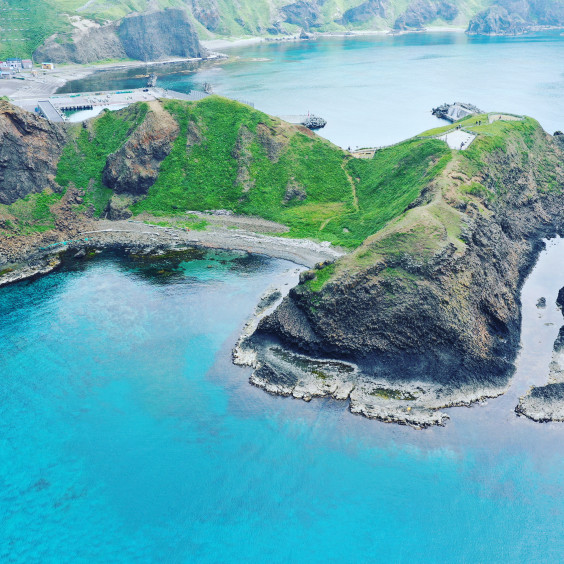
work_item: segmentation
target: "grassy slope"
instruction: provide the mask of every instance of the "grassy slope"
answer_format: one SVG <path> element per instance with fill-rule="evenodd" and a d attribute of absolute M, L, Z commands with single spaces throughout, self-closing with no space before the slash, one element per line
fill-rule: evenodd
<path fill-rule="evenodd" d="M 374 160 L 366 161 L 351 159 L 341 150 L 321 138 L 297 129 L 239 103 L 213 97 L 194 104 L 167 102 L 164 107 L 178 120 L 181 130 L 172 152 L 162 164 L 159 177 L 146 198 L 133 207 L 135 213 L 177 214 L 190 210 L 229 209 L 235 213 L 258 216 L 288 225 L 290 229 L 289 236 L 315 238 L 354 248 L 407 207 L 445 166 L 451 154 L 444 143 L 433 140 L 412 140 L 378 152 Z M 265 131 L 279 146 L 277 158 L 270 158 L 259 134 Z M 193 136 L 195 130 L 201 141 L 187 149 L 187 135 Z M 247 169 L 250 182 L 241 181 L 241 165 Z M 287 194 L 296 189 L 300 197 L 288 199 Z M 247 140 L 245 148 L 240 147 L 243 135 Z"/>
<path fill-rule="evenodd" d="M 453 245 L 457 253 L 463 253 L 466 246 L 462 233 L 465 214 L 459 210 L 470 204 L 484 216 L 490 216 L 492 207 L 509 196 L 513 188 L 510 182 L 503 180 L 508 171 L 507 158 L 512 162 L 509 166 L 526 167 L 531 158 L 539 165 L 534 168 L 537 181 L 544 191 L 562 190 L 558 184 L 556 170 L 558 163 L 543 155 L 545 134 L 537 121 L 527 117 L 520 121 L 497 121 L 489 125 L 486 114 L 466 119 L 458 123 L 480 135 L 466 151 L 454 151 L 452 159 L 436 178 L 435 187 L 427 203 L 397 216 L 381 230 L 368 238 L 355 252 L 341 259 L 329 273 L 320 272 L 315 280 L 308 282 L 309 289 L 318 293 L 328 281 L 381 264 L 395 263 L 395 259 L 401 258 L 403 263 L 424 264 L 449 244 Z M 386 267 L 378 276 L 391 278 L 407 287 L 421 277 L 400 268 Z M 474 125 L 479 120 L 486 124 L 478 126 Z M 439 134 L 452 127 L 440 128 Z"/>
<path fill-rule="evenodd" d="M 47 37 L 56 32 L 67 31 L 71 27 L 66 18 L 61 18 L 54 0 L 42 0 L 38 1 L 28 0 L 0 0 L 0 51 L 0 60 L 10 57 L 30 57 L 33 52 Z"/>
<path fill-rule="evenodd" d="M 239 214 L 257 216 L 287 225 L 290 229 L 286 236 L 327 240 L 352 249 L 404 211 L 441 172 L 452 156 L 444 143 L 434 140 L 411 140 L 381 151 L 370 161 L 352 159 L 347 153 L 306 129 L 289 125 L 242 104 L 217 97 L 211 97 L 197 103 L 168 101 L 163 104 L 180 125 L 180 132 L 168 157 L 162 162 L 158 179 L 145 198 L 137 202 L 131 210 L 136 214 L 146 212 L 162 216 L 180 216 L 191 210 L 227 209 Z M 106 112 L 90 122 L 87 129 L 77 125 L 71 127 L 72 139 L 65 148 L 58 165 L 56 181 L 64 191 L 71 184 L 84 192 L 84 206 L 92 205 L 97 216 L 103 212 L 112 194 L 103 184 L 102 175 L 108 155 L 121 147 L 149 110 L 144 103 L 116 112 Z M 43 230 L 52 224 L 52 216 L 33 222 L 33 212 L 15 213 L 18 203 L 1 210 L 4 217 L 21 218 L 21 226 L 14 231 Z"/>
<path fill-rule="evenodd" d="M 18 200 L 10 205 L 0 205 L 0 237 L 9 237 L 15 235 L 28 235 L 36 232 L 40 233 L 52 229 L 55 225 L 55 218 L 51 211 L 50 207 L 61 199 L 61 194 L 55 194 L 47 190 L 41 193 L 29 195 L 26 198 Z"/>
<path fill-rule="evenodd" d="M 90 129 L 83 128 L 79 125 L 73 129 L 74 139 L 65 148 L 58 165 L 56 181 L 62 188 L 67 188 L 70 183 L 85 192 L 84 205 L 93 205 L 96 215 L 101 215 L 113 192 L 102 184 L 102 173 L 108 155 L 116 151 L 127 139 L 132 132 L 143 120 L 149 108 L 146 104 L 137 104 L 119 112 L 104 112 L 101 117 L 90 122 Z"/>

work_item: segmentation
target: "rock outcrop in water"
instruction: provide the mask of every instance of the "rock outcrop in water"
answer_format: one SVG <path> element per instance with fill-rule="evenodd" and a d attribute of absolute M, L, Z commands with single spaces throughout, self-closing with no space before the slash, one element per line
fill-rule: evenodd
<path fill-rule="evenodd" d="M 560 330 L 554 344 L 552 357 L 550 365 L 547 385 L 534 387 L 524 396 L 520 398 L 519 402 L 515 409 L 517 413 L 539 422 L 558 421 L 564 421 L 564 325 Z M 555 303 L 564 314 L 564 288 L 561 288 Z"/>
<path fill-rule="evenodd" d="M 85 30 L 75 30 L 70 38 L 56 35 L 48 39 L 34 54 L 35 60 L 47 60 L 57 63 L 88 63 L 100 60 L 129 58 L 144 61 L 152 61 L 167 57 L 204 57 L 206 52 L 201 45 L 185 11 L 178 9 L 165 10 L 130 16 L 116 22 L 97 27 L 92 27 Z"/>
<path fill-rule="evenodd" d="M 40 192 L 48 188 L 58 190 L 54 180 L 58 160 L 68 138 L 65 129 L 57 124 L 53 124 L 4 101 L 0 101 L 0 204 L 10 204 L 30 194 Z"/>

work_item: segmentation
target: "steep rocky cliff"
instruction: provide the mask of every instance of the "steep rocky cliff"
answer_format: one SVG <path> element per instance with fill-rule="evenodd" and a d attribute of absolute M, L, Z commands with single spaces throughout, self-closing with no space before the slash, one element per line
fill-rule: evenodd
<path fill-rule="evenodd" d="M 528 32 L 539 26 L 564 26 L 564 0 L 496 0 L 494 5 L 476 15 L 469 23 L 468 33 L 483 35 L 516 35 Z"/>
<path fill-rule="evenodd" d="M 446 405 L 462 398 L 452 399 L 451 391 L 468 389 L 467 398 L 503 392 L 511 375 L 519 342 L 520 324 L 519 292 L 524 279 L 534 263 L 542 237 L 563 232 L 564 156 L 558 145 L 531 120 L 497 126 L 488 134 L 484 125 L 474 129 L 485 133 L 468 151 L 458 153 L 441 178 L 429 185 L 415 205 L 377 234 L 368 238 L 358 250 L 331 266 L 307 273 L 275 312 L 262 320 L 253 341 L 258 350 L 272 342 L 298 353 L 356 363 L 365 378 L 393 387 L 408 384 L 434 386 L 434 401 Z M 281 371 L 262 355 L 263 372 L 257 378 L 258 385 L 277 387 Z"/>
<path fill-rule="evenodd" d="M 103 172 L 103 182 L 117 194 L 126 194 L 135 198 L 145 195 L 157 179 L 160 165 L 169 154 L 173 143 L 179 132 L 178 125 L 169 114 L 163 111 L 159 103 L 151 103 L 151 110 L 141 125 L 137 127 L 127 140 L 118 150 L 107 157 L 106 165 Z"/>
<path fill-rule="evenodd" d="M 403 30 L 408 29 L 421 29 L 426 25 L 438 19 L 442 19 L 446 22 L 452 22 L 459 14 L 459 9 L 454 2 L 443 0 L 414 0 L 409 5 L 404 14 L 397 18 L 394 25 L 395 28 Z"/>
<path fill-rule="evenodd" d="M 281 10 L 287 23 L 299 26 L 308 31 L 312 28 L 321 26 L 322 20 L 322 16 L 320 6 L 323 2 L 300 0 L 299 1 L 282 7 Z"/>
<path fill-rule="evenodd" d="M 57 163 L 67 139 L 66 131 L 61 127 L 22 110 L 4 101 L 0 101 L 0 204 L 10 204 L 33 193 L 39 193 L 46 189 L 57 189 L 54 179 L 56 172 Z"/>
<path fill-rule="evenodd" d="M 185 11 L 178 9 L 168 9 L 161 11 L 124 18 L 119 25 L 118 35 L 128 57 L 141 60 L 157 60 L 161 58 L 170 56 L 185 57 L 202 57 L 205 53 L 191 24 Z"/>
<path fill-rule="evenodd" d="M 216 0 L 191 0 L 191 7 L 192 13 L 197 21 L 210 31 L 218 31 L 221 23 L 221 16 L 218 5 Z"/>
<path fill-rule="evenodd" d="M 342 17 L 338 22 L 339 23 L 346 26 L 352 24 L 363 24 L 372 20 L 377 17 L 386 18 L 387 12 L 387 3 L 383 0 L 366 0 L 366 1 L 345 11 Z"/>
<path fill-rule="evenodd" d="M 58 63 L 88 63 L 106 59 L 130 58 L 144 61 L 157 60 L 166 57 L 205 57 L 205 51 L 202 47 L 185 11 L 177 9 L 167 9 L 167 10 L 128 16 L 121 21 L 74 31 L 71 36 L 65 35 L 55 35 L 48 39 L 34 54 L 35 60 L 48 60 Z"/>

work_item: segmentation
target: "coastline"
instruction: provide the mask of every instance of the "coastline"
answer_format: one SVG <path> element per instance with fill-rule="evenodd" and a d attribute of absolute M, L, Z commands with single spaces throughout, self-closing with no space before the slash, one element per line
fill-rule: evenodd
<path fill-rule="evenodd" d="M 310 357 L 256 337 L 255 332 L 262 319 L 274 311 L 295 285 L 289 279 L 286 284 L 268 289 L 255 308 L 232 351 L 232 359 L 235 365 L 253 367 L 253 373 L 249 379 L 251 384 L 271 394 L 298 399 L 308 402 L 315 398 L 331 398 L 347 402 L 351 413 L 384 422 L 405 425 L 418 429 L 445 425 L 450 417 L 441 409 L 457 406 L 468 406 L 503 394 L 507 388 L 445 390 L 439 386 L 423 382 L 393 383 L 385 379 L 366 374 L 354 363 L 335 359 Z M 44 276 L 63 266 L 66 258 L 87 259 L 103 251 L 119 251 L 153 260 L 171 253 L 180 254 L 191 249 L 214 249 L 257 254 L 292 262 L 297 265 L 292 275 L 295 279 L 299 273 L 320 263 L 333 261 L 345 254 L 342 250 L 325 243 L 267 235 L 229 225 L 212 225 L 203 231 L 166 227 L 128 220 L 97 220 L 80 224 L 73 233 L 59 234 L 58 240 L 64 236 L 68 239 L 42 247 L 38 240 L 15 262 L 8 263 L 0 257 L 0 287 Z M 227 221 L 237 223 L 237 216 Z"/>
<path fill-rule="evenodd" d="M 12 103 L 29 110 L 31 102 L 50 97 L 71 80 L 80 80 L 99 71 L 105 71 L 132 68 L 141 68 L 150 65 L 163 65 L 186 62 L 196 62 L 204 60 L 213 60 L 219 58 L 219 54 L 211 54 L 210 59 L 190 58 L 181 58 L 175 57 L 162 60 L 145 62 L 134 60 L 117 61 L 105 63 L 82 65 L 72 64 L 57 66 L 54 70 L 40 74 L 35 78 L 28 78 L 24 80 L 0 81 L 0 96 L 8 96 Z"/>
<path fill-rule="evenodd" d="M 9 257 L 0 255 L 0 287 L 5 285 L 48 274 L 60 266 L 64 255 L 73 255 L 107 249 L 123 249 L 134 254 L 155 255 L 170 251 L 182 251 L 191 248 L 218 249 L 251 253 L 287 260 L 307 268 L 313 268 L 317 263 L 335 260 L 346 253 L 328 243 L 318 243 L 304 239 L 294 239 L 262 234 L 251 230 L 218 225 L 206 230 L 192 230 L 148 224 L 137 221 L 119 220 L 99 220 L 82 224 L 71 233 L 59 234 L 58 241 L 45 245 L 45 240 L 37 240 L 19 256 Z"/>
<path fill-rule="evenodd" d="M 12 102 L 19 106 L 29 109 L 33 103 L 39 99 L 48 97 L 54 94 L 67 83 L 73 80 L 80 80 L 99 71 L 105 71 L 132 68 L 141 68 L 150 65 L 161 65 L 219 59 L 227 55 L 217 50 L 226 50 L 265 43 L 304 41 L 297 35 L 278 37 L 273 36 L 225 38 L 202 40 L 201 44 L 210 51 L 210 56 L 204 59 L 194 58 L 170 57 L 162 60 L 152 61 L 125 60 L 108 62 L 92 63 L 86 65 L 72 64 L 59 65 L 52 71 L 40 75 L 36 78 L 28 78 L 24 81 L 0 81 L 0 96 L 8 96 Z M 391 29 L 379 30 L 364 30 L 329 32 L 317 32 L 308 40 L 313 41 L 319 38 L 344 37 L 363 37 L 385 35 L 400 35 L 416 33 L 442 33 L 446 32 L 465 33 L 465 28 L 437 27 L 427 29 L 416 30 L 395 31 Z"/>
<path fill-rule="evenodd" d="M 344 37 L 363 37 L 389 35 L 399 35 L 429 33 L 443 33 L 447 32 L 462 33 L 466 32 L 466 28 L 441 26 L 417 30 L 395 30 L 391 28 L 379 30 L 353 30 L 345 31 L 313 32 L 307 40 L 301 39 L 299 34 L 278 37 L 274 36 L 246 37 L 239 37 L 215 39 L 203 40 L 201 42 L 204 47 L 210 50 L 223 49 L 229 49 L 264 43 L 272 44 L 299 41 L 314 41 L 319 38 Z"/>

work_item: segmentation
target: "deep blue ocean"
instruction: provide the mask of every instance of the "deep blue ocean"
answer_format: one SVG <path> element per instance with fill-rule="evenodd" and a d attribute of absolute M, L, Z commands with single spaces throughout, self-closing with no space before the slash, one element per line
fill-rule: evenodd
<path fill-rule="evenodd" d="M 553 341 L 564 318 L 553 303 L 564 278 L 564 244 L 552 243 L 524 288 L 523 352 L 514 384 L 506 396 L 472 408 L 451 409 L 449 426 L 421 431 L 367 420 L 349 413 L 344 402 L 314 399 L 311 403 L 271 396 L 247 383 L 249 371 L 231 365 L 231 349 L 259 297 L 267 287 L 295 278 L 295 264 L 258 257 L 214 252 L 176 265 L 139 263 L 108 254 L 42 278 L 0 289 L 0 562 L 102 562 L 556 562 L 564 560 L 564 495 L 563 424 L 536 424 L 513 413 L 517 398 L 531 384 L 545 381 Z M 546 311 L 534 307 L 541 294 L 549 301 Z"/>

